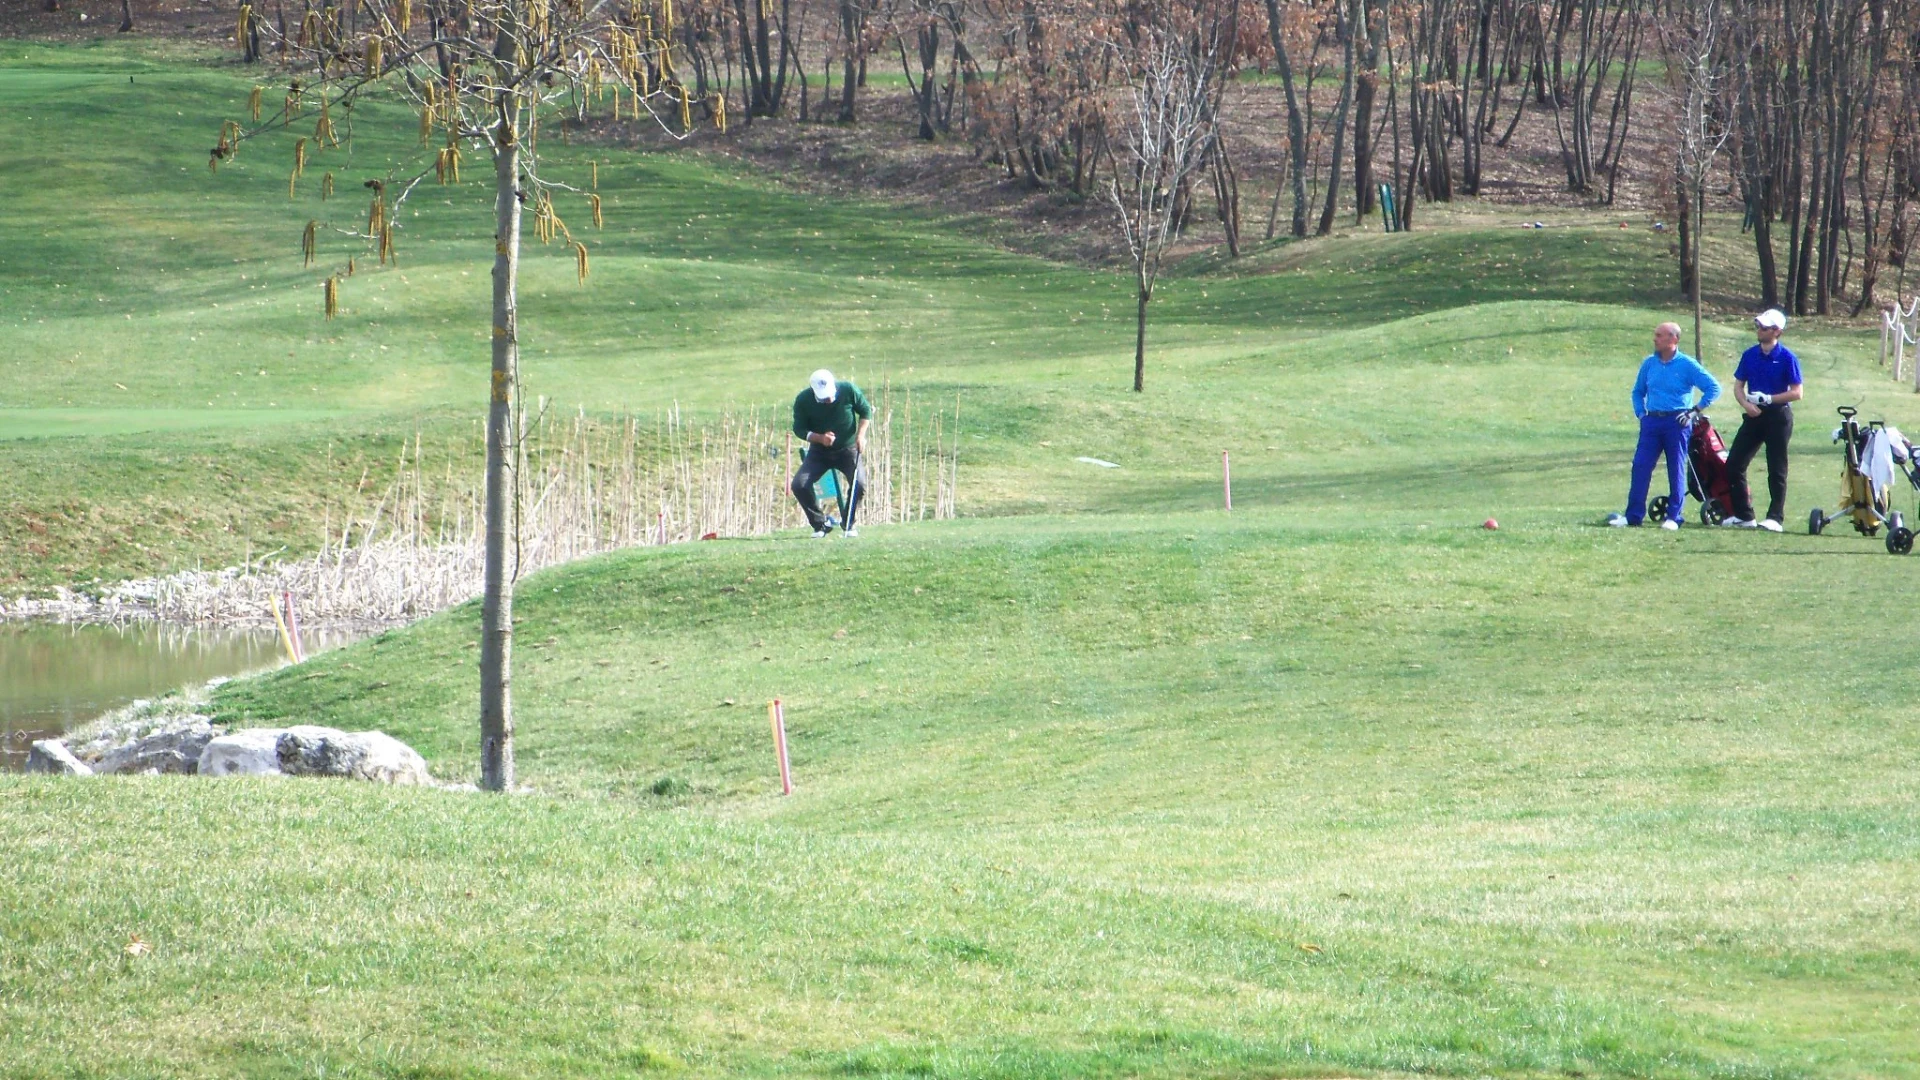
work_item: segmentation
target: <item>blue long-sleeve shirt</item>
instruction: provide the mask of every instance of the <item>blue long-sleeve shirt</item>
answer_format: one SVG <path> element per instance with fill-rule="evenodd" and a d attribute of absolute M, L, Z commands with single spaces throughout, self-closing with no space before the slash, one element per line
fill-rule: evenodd
<path fill-rule="evenodd" d="M 1705 408 L 1720 396 L 1721 388 L 1717 380 L 1691 357 L 1677 351 L 1671 360 L 1663 363 L 1657 354 L 1650 355 L 1642 362 L 1632 390 L 1632 407 L 1637 418 L 1644 418 L 1648 412 L 1676 412 L 1693 407 Z M 1702 394 L 1696 405 L 1691 394 L 1696 389 Z"/>

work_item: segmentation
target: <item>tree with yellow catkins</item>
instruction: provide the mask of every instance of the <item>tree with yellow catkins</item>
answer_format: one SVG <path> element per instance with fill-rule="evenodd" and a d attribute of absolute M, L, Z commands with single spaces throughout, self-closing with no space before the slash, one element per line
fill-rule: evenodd
<path fill-rule="evenodd" d="M 491 360 L 487 410 L 479 749 L 482 788 L 505 791 L 515 783 L 510 680 L 514 567 L 510 539 L 517 484 L 508 464 L 518 452 L 517 404 L 520 328 L 517 283 L 525 215 L 541 241 L 565 240 L 583 286 L 590 276 L 589 249 L 571 234 L 555 209 L 556 192 L 585 193 L 596 229 L 605 225 L 595 165 L 586 192 L 541 175 L 539 127 L 614 97 L 615 109 L 654 123 L 669 137 L 684 138 L 695 130 L 691 93 L 675 72 L 695 69 L 675 57 L 672 0 L 476 0 L 458 5 L 459 17 L 413 19 L 414 0 L 356 0 L 351 28 L 344 21 L 347 5 L 312 6 L 292 28 L 257 16 L 258 0 L 245 0 L 234 37 L 248 50 L 257 41 L 285 67 L 286 102 L 276 115 L 263 115 L 264 86 L 251 87 L 245 127 L 223 128 L 215 162 L 228 160 L 240 141 L 268 136 L 294 138 L 288 197 L 295 198 L 309 157 L 333 152 L 384 110 L 342 113 L 343 140 L 334 127 L 333 109 L 352 110 L 363 93 L 400 98 L 418 111 L 418 166 L 392 168 L 364 184 L 372 190 L 364 231 L 335 229 L 358 237 L 382 267 L 395 264 L 402 205 L 429 173 L 441 184 L 460 184 L 463 158 L 469 152 L 493 180 Z M 324 317 L 339 318 L 341 282 L 357 270 L 350 254 L 324 277 Z M 320 265 L 318 238 L 326 220 L 308 219 L 302 234 L 302 265 Z M 316 94 L 319 114 L 310 134 L 293 130 Z M 724 127 L 726 103 L 703 95 L 707 115 Z M 333 171 L 320 184 L 322 199 L 333 195 Z"/>
<path fill-rule="evenodd" d="M 313 139 L 316 149 L 330 147 L 337 148 L 340 144 L 330 117 L 330 105 L 323 97 L 320 115 L 316 123 L 315 132 Z"/>

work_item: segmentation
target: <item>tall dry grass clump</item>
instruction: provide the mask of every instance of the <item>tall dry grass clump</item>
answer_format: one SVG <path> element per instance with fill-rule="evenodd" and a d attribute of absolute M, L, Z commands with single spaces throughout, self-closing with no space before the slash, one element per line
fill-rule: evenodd
<path fill-rule="evenodd" d="M 580 411 L 558 415 L 543 402 L 519 424 L 521 436 L 515 456 L 514 576 L 606 551 L 702 539 L 761 536 L 806 523 L 785 486 L 802 453 L 784 422 L 756 411 L 723 413 L 710 423 L 688 422 L 677 405 L 648 417 L 597 418 Z M 416 619 L 480 595 L 483 563 L 483 438 L 477 426 L 471 435 L 436 446 L 419 434 L 403 446 L 386 489 L 363 515 L 344 523 L 326 522 L 320 550 L 300 559 L 249 558 L 243 566 L 122 583 L 95 595 L 63 591 L 52 599 L 0 603 L 0 615 L 69 618 L 152 618 L 171 622 L 272 625 L 275 599 L 289 594 L 303 625 L 396 623 Z M 868 490 L 862 495 L 861 522 L 874 525 L 954 518 L 958 477 L 959 402 L 941 408 L 903 391 L 897 401 L 888 384 L 878 398 L 867 458 Z"/>

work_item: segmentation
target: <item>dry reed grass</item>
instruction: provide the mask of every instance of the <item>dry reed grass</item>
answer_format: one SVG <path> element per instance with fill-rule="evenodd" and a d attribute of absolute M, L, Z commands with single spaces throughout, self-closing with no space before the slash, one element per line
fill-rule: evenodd
<path fill-rule="evenodd" d="M 708 424 L 685 422 L 677 405 L 649 419 L 557 416 L 543 403 L 519 425 L 514 576 L 619 548 L 716 538 L 761 536 L 805 523 L 786 486 L 801 450 L 786 429 L 756 411 L 727 412 Z M 477 431 L 472 438 L 433 448 L 418 434 L 397 457 L 393 479 L 365 516 L 336 529 L 329 521 L 320 550 L 300 559 L 251 558 L 242 566 L 119 583 L 96 593 L 60 589 L 52 599 L 0 600 L 0 618 L 147 619 L 193 624 L 272 625 L 273 598 L 290 593 L 302 625 L 391 624 L 417 619 L 479 595 L 483 568 L 483 445 Z M 955 517 L 958 473 L 959 405 L 944 412 L 883 387 L 867 454 L 868 490 L 862 496 L 861 521 L 870 525 Z"/>

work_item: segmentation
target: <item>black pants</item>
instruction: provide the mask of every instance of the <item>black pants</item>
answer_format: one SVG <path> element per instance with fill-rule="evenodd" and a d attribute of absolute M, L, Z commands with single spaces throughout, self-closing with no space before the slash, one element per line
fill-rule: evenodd
<path fill-rule="evenodd" d="M 842 490 L 847 493 L 841 500 L 846 513 L 842 528 L 853 528 L 859 503 L 865 492 L 867 481 L 858 451 L 852 443 L 844 447 L 826 447 L 811 443 L 790 483 L 790 490 L 805 514 L 810 525 L 817 531 L 826 527 L 827 522 L 814 491 L 815 484 L 831 469 L 846 478 Z"/>
<path fill-rule="evenodd" d="M 1728 466 L 1734 516 L 1747 520 L 1756 519 L 1746 473 L 1762 443 L 1766 449 L 1770 503 L 1765 518 L 1782 523 L 1785 509 L 1788 477 L 1788 447 L 1793 428 L 1793 410 L 1789 403 L 1762 407 L 1758 417 L 1746 417 L 1734 438 L 1729 453 Z"/>

